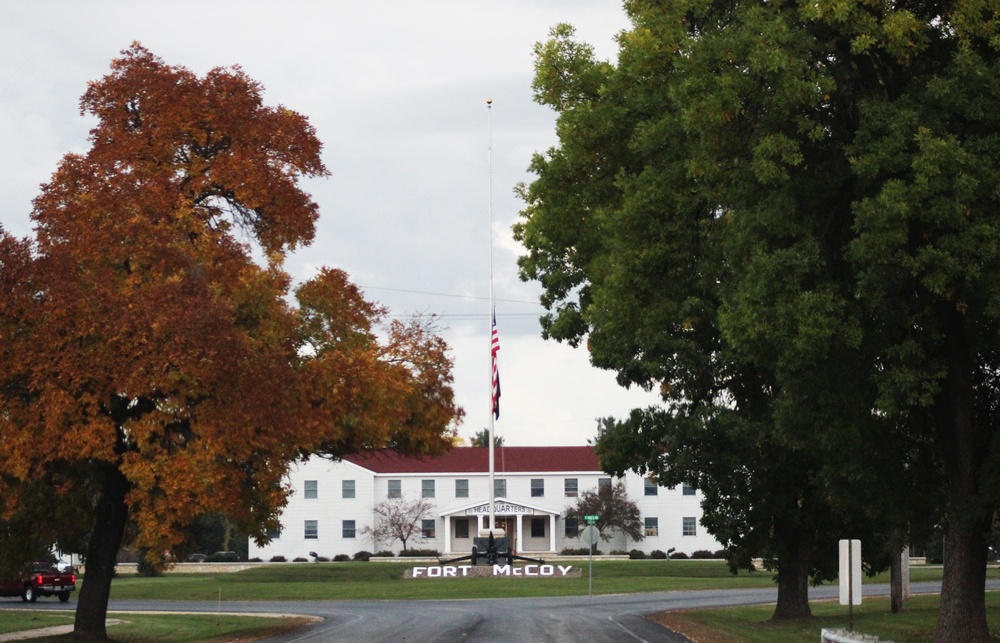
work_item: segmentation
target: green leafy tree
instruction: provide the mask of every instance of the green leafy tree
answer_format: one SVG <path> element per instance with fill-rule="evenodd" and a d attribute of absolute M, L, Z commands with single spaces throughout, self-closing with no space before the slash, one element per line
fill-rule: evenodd
<path fill-rule="evenodd" d="M 556 109 L 560 144 L 531 161 L 536 180 L 520 189 L 526 206 L 515 233 L 529 251 L 521 261 L 522 276 L 543 285 L 543 334 L 575 345 L 585 339 L 593 364 L 617 371 L 620 384 L 659 388 L 669 409 L 640 412 L 624 424 L 639 435 L 597 444 L 610 471 L 639 466 L 665 479 L 699 480 L 721 534 L 759 534 L 735 543 L 754 550 L 773 538 L 779 590 L 775 617 L 808 615 L 807 579 L 830 577 L 835 551 L 819 538 L 866 533 L 880 554 L 903 544 L 916 516 L 914 498 L 924 502 L 923 514 L 939 515 L 942 496 L 934 492 L 950 449 L 929 409 L 946 372 L 927 358 L 919 337 L 932 327 L 902 313 L 906 306 L 873 306 L 867 301 L 891 284 L 900 297 L 911 291 L 913 262 L 903 256 L 868 285 L 866 261 L 885 261 L 876 250 L 863 258 L 857 218 L 870 194 L 895 183 L 888 172 L 877 182 L 861 174 L 862 150 L 884 164 L 899 157 L 857 146 L 867 118 L 874 135 L 884 118 L 871 109 L 904 79 L 916 89 L 941 69 L 950 74 L 963 48 L 994 55 L 982 31 L 994 28 L 959 8 L 945 20 L 924 5 L 879 12 L 853 1 L 842 14 L 817 6 L 634 2 L 625 3 L 634 27 L 621 34 L 617 66 L 600 61 L 562 25 L 536 51 L 535 99 Z M 977 621 L 977 638 L 984 635 L 981 592 L 970 565 L 948 573 L 962 577 L 942 603 L 942 636 L 965 636 L 954 614 Z M 734 448 L 749 482 L 737 486 L 714 461 L 726 461 Z M 719 457 L 709 461 L 684 452 L 684 441 L 695 442 Z M 969 238 L 982 266 L 990 264 L 989 247 Z M 914 229 L 888 236 L 903 245 L 922 236 Z M 866 507 L 856 501 L 874 487 L 882 492 Z"/>
<path fill-rule="evenodd" d="M 708 508 L 728 529 L 715 535 L 731 547 L 733 561 L 748 564 L 752 557 L 771 554 L 776 563 L 779 592 L 775 617 L 796 617 L 808 614 L 809 575 L 822 579 L 835 573 L 834 562 L 814 560 L 817 533 L 829 533 L 830 509 L 814 482 L 816 459 L 805 450 L 781 449 L 773 400 L 774 374 L 728 351 L 720 320 L 721 284 L 728 284 L 735 267 L 723 247 L 725 220 L 712 205 L 712 196 L 698 193 L 687 176 L 685 154 L 696 150 L 686 138 L 684 123 L 666 91 L 673 66 L 623 46 L 619 71 L 593 60 L 590 49 L 574 42 L 571 28 L 558 27 L 549 42 L 537 47 L 536 97 L 559 110 L 560 146 L 532 159 L 537 179 L 521 191 L 527 205 L 515 233 L 529 251 L 521 261 L 522 276 L 540 281 L 545 288 L 542 302 L 554 312 L 542 319 L 544 335 L 576 344 L 585 338 L 594 365 L 615 370 L 622 385 L 658 386 L 674 412 L 650 414 L 637 448 L 624 449 L 620 440 L 598 440 L 603 468 L 618 474 L 631 467 L 654 473 L 663 483 L 694 482 L 711 497 L 750 505 L 753 493 L 768 495 L 772 502 L 753 505 L 756 511 L 740 513 L 731 525 L 720 518 L 734 506 Z M 767 464 L 773 472 L 756 476 L 737 500 L 696 467 L 698 460 L 664 460 L 682 454 L 670 448 L 705 424 L 717 434 L 734 433 L 756 447 L 741 468 Z M 727 452 L 735 440 L 699 441 Z M 732 484 L 731 467 L 719 477 L 719 483 Z M 619 458 L 610 457 L 611 445 L 622 448 Z"/>
<path fill-rule="evenodd" d="M 484 428 L 476 433 L 471 440 L 471 446 L 478 447 L 489 447 L 489 429 Z M 504 437 L 494 434 L 494 446 L 499 447 L 504 446 Z"/>
<path fill-rule="evenodd" d="M 247 534 L 240 531 L 237 525 L 224 514 L 220 513 L 201 515 L 195 520 L 187 531 L 184 546 L 174 552 L 179 560 L 184 560 L 192 553 L 202 553 L 210 555 L 218 551 L 234 551 L 240 556 L 240 560 L 246 560 L 248 555 L 248 539 Z"/>
<path fill-rule="evenodd" d="M 615 484 L 584 491 L 580 495 L 575 503 L 565 508 L 565 517 L 576 519 L 582 524 L 586 515 L 596 515 L 600 517 L 595 524 L 600 533 L 601 538 L 607 543 L 616 531 L 625 534 L 630 540 L 641 541 L 645 537 L 641 513 L 635 502 L 629 499 L 624 483 L 620 481 Z"/>
<path fill-rule="evenodd" d="M 616 422 L 615 418 L 611 416 L 596 418 L 597 427 L 596 436 L 592 439 L 588 438 L 587 443 L 591 445 L 595 445 L 608 433 L 615 429 Z"/>

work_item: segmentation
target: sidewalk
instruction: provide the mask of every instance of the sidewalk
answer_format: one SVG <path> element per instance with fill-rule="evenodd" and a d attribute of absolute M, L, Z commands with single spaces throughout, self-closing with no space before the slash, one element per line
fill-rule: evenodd
<path fill-rule="evenodd" d="M 73 631 L 74 624 L 64 625 L 25 630 L 4 634 L 0 634 L 0 643 L 11 641 L 18 641 L 47 636 L 51 636 L 67 634 Z M 107 627 L 123 622 L 119 619 L 109 619 L 106 623 Z"/>

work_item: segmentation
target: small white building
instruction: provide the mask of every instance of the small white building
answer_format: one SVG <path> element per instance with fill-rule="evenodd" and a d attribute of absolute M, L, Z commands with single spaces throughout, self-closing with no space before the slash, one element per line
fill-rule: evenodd
<path fill-rule="evenodd" d="M 250 541 L 249 556 L 267 561 L 276 555 L 291 560 L 314 553 L 326 557 L 365 551 L 402 550 L 401 542 L 373 542 L 364 532 L 375 524 L 374 506 L 389 498 L 426 498 L 435 508 L 422 519 L 420 535 L 407 543 L 408 548 L 435 549 L 445 556 L 468 554 L 479 529 L 487 527 L 489 508 L 488 447 L 458 447 L 439 457 L 406 457 L 390 449 L 350 456 L 341 461 L 313 458 L 293 466 L 287 477 L 293 491 L 282 517 L 282 528 L 263 548 Z M 517 553 L 527 556 L 558 553 L 564 548 L 586 547 L 578 533 L 584 525 L 563 516 L 583 491 L 619 482 L 601 471 L 593 447 L 581 447 L 496 447 L 495 452 L 495 516 L 497 525 L 504 528 Z M 630 472 L 623 478 L 629 497 L 639 507 L 645 528 L 645 540 L 635 542 L 618 533 L 597 545 L 602 551 L 639 549 L 648 554 L 654 550 L 690 553 L 700 550 L 717 551 L 721 545 L 701 526 L 700 492 L 690 487 L 665 488 Z"/>

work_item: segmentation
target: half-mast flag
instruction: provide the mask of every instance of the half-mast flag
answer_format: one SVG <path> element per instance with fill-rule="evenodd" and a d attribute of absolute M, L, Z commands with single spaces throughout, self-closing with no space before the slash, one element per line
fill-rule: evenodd
<path fill-rule="evenodd" d="M 496 314 L 494 309 L 492 319 L 491 346 L 492 376 L 492 409 L 495 419 L 499 419 L 499 415 L 500 384 L 497 360 L 497 356 L 499 349 L 499 341 L 496 323 Z"/>

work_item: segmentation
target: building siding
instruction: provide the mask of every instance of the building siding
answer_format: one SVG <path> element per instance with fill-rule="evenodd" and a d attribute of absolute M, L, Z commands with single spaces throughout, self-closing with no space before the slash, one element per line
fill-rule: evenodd
<path fill-rule="evenodd" d="M 249 556 L 267 561 L 276 555 L 291 560 L 310 557 L 311 552 L 323 557 L 389 550 L 397 553 L 402 550 L 402 542 L 374 542 L 364 532 L 375 524 L 374 506 L 388 497 L 389 480 L 400 480 L 403 499 L 420 499 L 423 480 L 434 480 L 433 509 L 427 517 L 435 520 L 435 538 L 423 538 L 419 534 L 407 541 L 407 549 L 433 549 L 448 555 L 462 555 L 471 551 L 472 537 L 476 536 L 482 517 L 465 513 L 467 507 L 488 503 L 489 481 L 487 472 L 421 470 L 405 472 L 392 471 L 392 462 L 380 462 L 378 472 L 354 462 L 311 458 L 292 466 L 287 476 L 292 493 L 281 518 L 282 528 L 279 537 L 262 546 L 250 541 Z M 507 480 L 507 500 L 532 512 L 522 515 L 522 537 L 517 543 L 517 552 L 526 555 L 549 553 L 586 546 L 582 538 L 565 536 L 564 512 L 577 501 L 564 495 L 565 478 L 577 478 L 579 494 L 597 488 L 599 479 L 610 477 L 602 471 L 497 471 L 495 477 Z M 636 542 L 617 532 L 608 542 L 602 541 L 597 546 L 602 551 L 639 549 L 648 554 L 654 550 L 667 551 L 671 548 L 689 555 L 698 550 L 717 551 L 721 545 L 701 526 L 700 492 L 685 497 L 681 489 L 658 488 L 657 496 L 645 496 L 643 477 L 628 472 L 623 479 L 630 499 L 639 507 L 642 517 L 657 517 L 658 534 Z M 544 537 L 531 537 L 531 518 L 544 518 Z M 468 479 L 469 498 L 456 497 L 455 483 L 457 479 Z M 456 538 L 456 521 L 469 519 L 469 538 Z M 355 498 L 342 498 L 343 480 L 355 480 Z M 304 489 L 306 480 L 317 481 L 317 498 L 305 499 Z M 683 536 L 683 524 L 686 517 L 695 518 L 696 535 Z M 531 479 L 544 480 L 544 495 L 531 497 Z M 313 539 L 304 537 L 306 521 L 316 521 L 318 538 Z M 347 519 L 355 522 L 355 538 L 344 538 L 343 523 Z M 534 462 L 542 461 L 525 446 L 522 451 Z M 538 447 L 558 456 L 558 447 Z M 551 534 L 554 525 L 555 535 L 553 549 Z"/>

